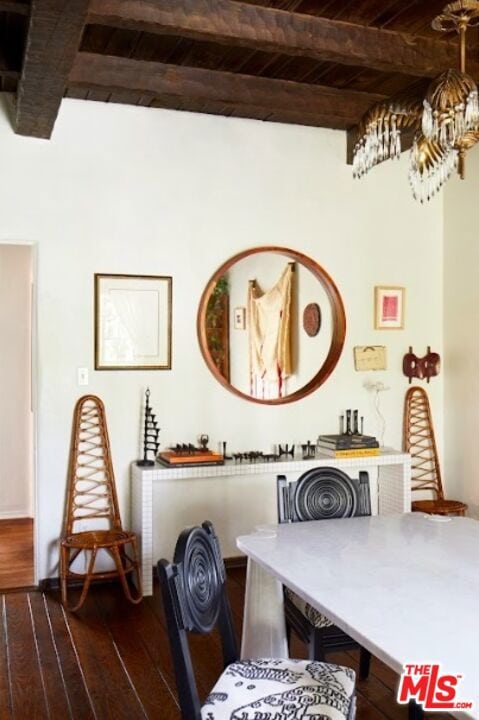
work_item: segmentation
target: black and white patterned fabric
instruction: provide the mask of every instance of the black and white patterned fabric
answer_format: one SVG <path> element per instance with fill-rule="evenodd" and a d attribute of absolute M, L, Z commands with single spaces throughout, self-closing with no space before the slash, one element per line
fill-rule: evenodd
<path fill-rule="evenodd" d="M 321 613 L 308 603 L 291 590 L 285 587 L 284 590 L 286 596 L 314 627 L 319 628 L 331 627 L 333 624 L 328 617 Z"/>
<path fill-rule="evenodd" d="M 355 720 L 355 672 L 349 668 L 327 663 L 304 660 L 278 659 L 241 660 L 228 666 L 216 684 L 202 708 L 201 720 Z"/>

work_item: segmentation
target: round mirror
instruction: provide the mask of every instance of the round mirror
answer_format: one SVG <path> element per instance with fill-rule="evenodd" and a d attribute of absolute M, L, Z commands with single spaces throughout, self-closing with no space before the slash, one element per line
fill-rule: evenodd
<path fill-rule="evenodd" d="M 330 276 L 312 259 L 294 250 L 278 247 L 259 247 L 242 252 L 225 262 L 211 277 L 202 295 L 198 313 L 198 336 L 203 357 L 217 380 L 232 392 L 250 401 L 267 404 L 278 404 L 296 401 L 317 389 L 329 376 L 337 364 L 343 348 L 346 326 L 344 307 L 339 291 Z M 315 316 L 315 323 L 311 319 L 312 312 Z"/>

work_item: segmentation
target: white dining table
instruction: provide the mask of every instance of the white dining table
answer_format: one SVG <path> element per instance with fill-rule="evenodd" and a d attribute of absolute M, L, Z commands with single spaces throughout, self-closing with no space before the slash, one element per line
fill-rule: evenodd
<path fill-rule="evenodd" d="M 237 546 L 248 558 L 248 564 L 242 649 L 242 657 L 288 657 L 282 602 L 282 583 L 288 586 L 396 672 L 400 674 L 405 664 L 439 664 L 446 673 L 463 675 L 458 687 L 457 700 L 474 702 L 473 710 L 450 712 L 460 718 L 479 718 L 479 522 L 468 518 L 427 516 L 416 512 L 398 515 L 366 517 L 263 526 L 251 534 L 237 538 Z"/>

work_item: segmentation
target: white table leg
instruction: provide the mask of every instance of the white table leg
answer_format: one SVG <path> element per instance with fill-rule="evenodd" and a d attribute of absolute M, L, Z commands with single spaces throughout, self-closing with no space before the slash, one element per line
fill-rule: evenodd
<path fill-rule="evenodd" d="M 284 613 L 282 584 L 252 560 L 248 557 L 244 616 L 241 655 L 241 659 L 274 658 L 289 658 Z"/>

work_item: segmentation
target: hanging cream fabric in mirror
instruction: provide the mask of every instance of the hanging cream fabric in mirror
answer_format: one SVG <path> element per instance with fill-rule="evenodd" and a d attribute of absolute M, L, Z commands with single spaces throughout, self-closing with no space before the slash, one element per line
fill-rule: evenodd
<path fill-rule="evenodd" d="M 386 346 L 356 346 L 354 349 L 354 356 L 355 370 L 358 371 L 386 370 L 387 368 Z"/>

